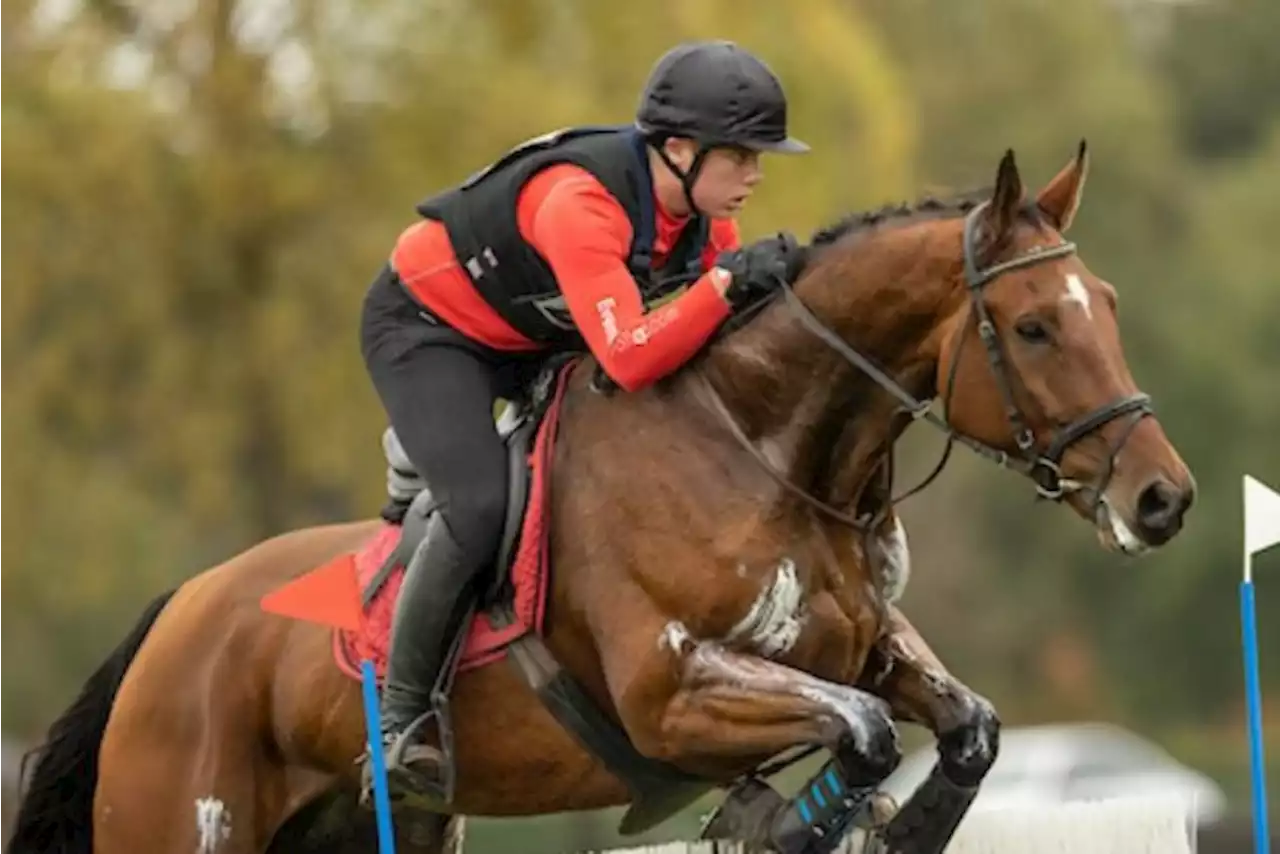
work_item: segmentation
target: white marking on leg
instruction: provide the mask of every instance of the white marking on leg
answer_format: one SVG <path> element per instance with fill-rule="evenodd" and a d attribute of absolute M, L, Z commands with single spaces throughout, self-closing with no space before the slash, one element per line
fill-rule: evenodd
<path fill-rule="evenodd" d="M 856 750 L 867 750 L 874 738 L 885 730 L 894 731 L 890 707 L 883 699 L 861 689 L 826 681 L 806 672 L 754 656 L 732 652 L 718 642 L 695 639 L 681 622 L 672 621 L 665 626 L 659 637 L 659 648 L 671 649 L 683 659 L 683 678 L 702 685 L 710 677 L 734 688 L 776 695 L 789 695 L 801 697 L 826 709 L 843 723 Z"/>
<path fill-rule="evenodd" d="M 231 836 L 231 815 L 221 800 L 211 796 L 197 799 L 195 805 L 198 836 L 197 854 L 216 854 L 220 843 Z"/>
<path fill-rule="evenodd" d="M 827 709 L 844 723 L 856 748 L 864 749 L 869 746 L 874 730 L 893 727 L 888 704 L 880 698 L 856 688 L 825 681 L 805 672 L 759 658 L 733 653 L 716 642 L 696 641 L 688 661 L 699 680 L 712 676 L 738 688 L 770 694 L 787 694 L 802 697 Z"/>
<path fill-rule="evenodd" d="M 1088 318 L 1092 319 L 1089 293 L 1077 274 L 1072 273 L 1066 275 L 1066 285 L 1067 293 L 1061 298 L 1065 302 L 1074 302 L 1080 305 Z"/>
<path fill-rule="evenodd" d="M 788 557 L 779 563 L 772 582 L 762 590 L 745 617 L 729 631 L 725 638 L 728 643 L 744 640 L 756 651 L 767 658 L 790 652 L 799 638 L 807 617 L 804 607 L 804 590 L 799 581 L 795 562 Z"/>

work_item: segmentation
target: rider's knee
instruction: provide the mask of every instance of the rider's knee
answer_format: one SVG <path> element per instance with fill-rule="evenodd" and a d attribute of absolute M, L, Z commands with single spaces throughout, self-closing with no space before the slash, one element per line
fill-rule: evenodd
<path fill-rule="evenodd" d="M 494 550 L 500 538 L 505 521 L 507 498 L 505 485 L 476 482 L 463 492 L 450 498 L 446 512 L 446 517 L 452 534 L 459 546 L 466 550 Z"/>

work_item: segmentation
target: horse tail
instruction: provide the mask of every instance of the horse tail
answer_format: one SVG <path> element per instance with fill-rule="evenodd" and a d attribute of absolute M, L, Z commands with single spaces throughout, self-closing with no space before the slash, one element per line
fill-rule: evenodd
<path fill-rule="evenodd" d="M 51 726 L 45 743 L 36 749 L 37 761 L 28 786 L 13 821 L 13 831 L 7 851 L 13 854 L 44 852 L 51 854 L 93 854 L 93 800 L 97 782 L 99 750 L 118 689 L 129 666 L 159 614 L 176 591 L 170 590 L 150 603 L 131 632 L 87 680 L 73 703 Z"/>

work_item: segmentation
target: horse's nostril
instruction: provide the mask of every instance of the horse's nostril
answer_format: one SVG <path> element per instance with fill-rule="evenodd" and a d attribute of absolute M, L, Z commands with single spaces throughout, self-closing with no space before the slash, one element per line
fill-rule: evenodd
<path fill-rule="evenodd" d="M 1138 520 L 1145 533 L 1157 540 L 1163 541 L 1173 535 L 1180 528 L 1183 515 L 1190 502 L 1190 494 L 1177 489 L 1174 485 L 1163 479 L 1158 479 L 1143 489 L 1138 498 L 1137 511 Z"/>

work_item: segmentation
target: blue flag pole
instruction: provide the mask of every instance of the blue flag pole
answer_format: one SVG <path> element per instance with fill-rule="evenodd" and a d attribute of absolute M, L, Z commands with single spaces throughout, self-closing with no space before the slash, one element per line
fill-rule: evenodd
<path fill-rule="evenodd" d="M 1268 823 L 1261 699 L 1255 599 L 1252 580 L 1247 573 L 1240 586 L 1240 601 L 1248 722 L 1249 750 L 1250 754 L 1253 828 L 1256 854 L 1270 854 Z"/>
<path fill-rule="evenodd" d="M 382 744 L 376 674 L 372 660 L 362 659 L 361 664 L 361 677 L 368 742 L 371 760 L 378 838 L 378 849 L 381 854 L 395 854 L 395 842 L 384 756 L 382 749 Z"/>
<path fill-rule="evenodd" d="M 1252 567 L 1253 555 L 1280 543 L 1280 494 L 1251 476 L 1245 475 L 1243 479 L 1244 493 L 1244 539 L 1242 580 L 1240 586 L 1240 610 L 1245 679 L 1249 750 L 1251 771 L 1251 801 L 1255 854 L 1270 854 L 1262 719 L 1262 705 L 1256 611 Z"/>

